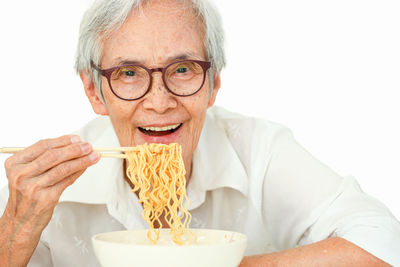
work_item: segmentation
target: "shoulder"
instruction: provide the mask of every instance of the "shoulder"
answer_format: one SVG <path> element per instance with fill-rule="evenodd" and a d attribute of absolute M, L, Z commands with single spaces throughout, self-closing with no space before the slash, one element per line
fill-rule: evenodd
<path fill-rule="evenodd" d="M 247 149 L 258 150 L 269 150 L 271 149 L 280 142 L 280 140 L 293 137 L 291 130 L 287 127 L 281 124 L 264 119 L 255 117 L 252 117 L 232 112 L 220 107 L 211 107 L 208 112 L 208 119 L 213 121 L 215 123 L 225 132 L 227 137 L 234 147 L 246 147 Z"/>
<path fill-rule="evenodd" d="M 228 111 L 220 107 L 213 107 L 209 109 L 207 116 L 208 124 L 214 124 L 220 129 L 219 131 L 224 133 L 225 137 L 233 149 L 240 160 L 248 175 L 252 175 L 260 176 L 264 175 L 269 161 L 272 156 L 282 149 L 289 140 L 293 140 L 293 136 L 291 130 L 285 126 L 278 123 L 260 118 L 252 117 Z"/>
<path fill-rule="evenodd" d="M 79 129 L 75 131 L 74 130 L 74 134 L 80 135 L 82 138 L 89 139 L 93 139 L 97 136 L 105 131 L 110 127 L 112 126 L 110 120 L 108 116 L 99 116 L 85 124 Z"/>
<path fill-rule="evenodd" d="M 99 116 L 86 124 L 80 129 L 73 133 L 80 136 L 82 140 L 89 142 L 94 146 L 120 146 L 112 124 L 110 118 L 107 116 Z"/>

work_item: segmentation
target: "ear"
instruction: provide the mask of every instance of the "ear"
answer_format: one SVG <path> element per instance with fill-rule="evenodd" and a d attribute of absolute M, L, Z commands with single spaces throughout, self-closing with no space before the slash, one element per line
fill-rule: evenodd
<path fill-rule="evenodd" d="M 99 92 L 94 83 L 91 77 L 86 71 L 82 71 L 81 73 L 80 71 L 80 77 L 82 81 L 84 86 L 85 92 L 90 102 L 95 113 L 101 115 L 108 115 L 108 112 L 106 106 L 102 101 L 100 95 L 99 97 Z"/>
<path fill-rule="evenodd" d="M 210 107 L 214 105 L 216 98 L 218 92 L 221 86 L 220 74 L 216 74 L 218 75 L 214 75 L 214 87 L 211 93 L 211 95 L 208 102 L 208 107 Z"/>

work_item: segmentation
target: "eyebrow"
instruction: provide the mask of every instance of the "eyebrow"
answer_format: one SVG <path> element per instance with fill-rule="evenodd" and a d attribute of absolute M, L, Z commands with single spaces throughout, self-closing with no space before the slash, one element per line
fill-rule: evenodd
<path fill-rule="evenodd" d="M 200 59 L 202 58 L 197 55 L 193 53 L 189 52 L 188 53 L 180 54 L 176 56 L 174 56 L 167 58 L 168 63 L 169 62 L 177 60 L 195 59 Z"/>
<path fill-rule="evenodd" d="M 202 58 L 195 54 L 190 52 L 186 53 L 185 53 L 172 56 L 169 57 L 164 61 L 168 63 L 178 60 L 196 59 L 201 60 Z M 119 57 L 115 59 L 112 64 L 113 66 L 126 65 L 134 65 L 138 64 L 140 65 L 144 65 L 143 61 L 132 59 L 124 59 L 120 57 Z"/>

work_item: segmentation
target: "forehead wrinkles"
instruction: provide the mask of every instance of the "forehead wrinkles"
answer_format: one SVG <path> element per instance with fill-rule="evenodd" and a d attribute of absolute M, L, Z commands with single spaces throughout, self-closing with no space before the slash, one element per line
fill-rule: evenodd
<path fill-rule="evenodd" d="M 163 21 L 169 21 L 170 25 L 183 27 L 184 26 L 189 26 L 203 33 L 205 27 L 200 15 L 194 10 L 192 6 L 191 1 L 183 0 L 151 0 L 153 1 L 146 0 L 142 5 L 138 7 L 138 9 L 133 11 L 132 15 L 141 18 L 146 19 L 147 17 L 149 24 L 154 18 L 158 18 Z M 187 25 L 181 25 L 182 21 L 191 22 Z"/>
<path fill-rule="evenodd" d="M 203 41 L 205 36 L 205 26 L 201 16 L 196 12 L 192 6 L 191 1 L 185 0 L 148 0 L 131 13 L 131 16 L 137 16 L 141 19 L 144 19 L 149 26 L 149 30 L 157 34 L 157 27 L 152 27 L 152 23 L 158 23 L 153 20 L 155 19 L 163 23 L 167 20 L 169 25 L 177 29 L 185 29 L 196 32 L 200 35 L 198 35 Z M 192 35 L 193 39 L 196 37 Z"/>

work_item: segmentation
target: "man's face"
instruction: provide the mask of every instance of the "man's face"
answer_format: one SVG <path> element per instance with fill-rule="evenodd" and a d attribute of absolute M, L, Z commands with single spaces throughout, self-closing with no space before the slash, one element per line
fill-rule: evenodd
<path fill-rule="evenodd" d="M 118 98 L 111 91 L 106 78 L 102 76 L 102 89 L 106 104 L 99 104 L 98 100 L 89 97 L 93 105 L 103 105 L 103 108 L 95 107 L 96 112 L 105 115 L 109 115 L 120 142 L 121 146 L 134 146 L 146 143 L 162 143 L 167 144 L 176 142 L 182 146 L 183 156 L 187 173 L 190 174 L 191 168 L 192 155 L 197 145 L 203 125 L 207 108 L 213 104 L 219 87 L 219 77 L 214 79 L 215 86 L 211 96 L 209 92 L 209 79 L 208 74 L 202 89 L 194 95 L 186 97 L 176 96 L 167 91 L 161 77 L 161 72 L 154 72 L 153 81 L 150 91 L 142 98 L 134 101 L 125 101 Z M 206 60 L 203 38 L 204 34 L 200 23 L 191 10 L 176 1 L 162 0 L 164 1 L 152 1 L 142 7 L 143 12 L 136 11 L 130 15 L 122 27 L 103 42 L 103 53 L 100 68 L 105 69 L 120 65 L 125 61 L 133 61 L 148 68 L 156 68 L 165 66 L 184 57 L 196 60 Z M 178 129 L 164 132 L 144 131 L 143 128 L 158 127 L 181 125 Z"/>

